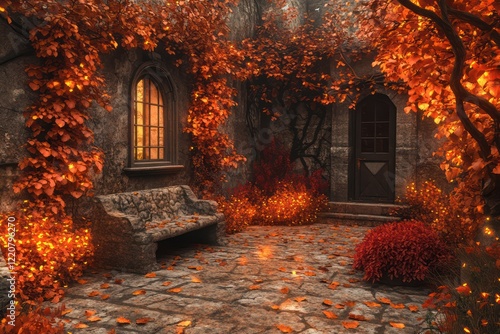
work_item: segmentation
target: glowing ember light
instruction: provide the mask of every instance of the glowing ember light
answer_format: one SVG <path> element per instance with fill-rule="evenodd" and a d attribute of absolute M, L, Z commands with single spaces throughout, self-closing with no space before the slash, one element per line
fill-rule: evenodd
<path fill-rule="evenodd" d="M 464 327 L 464 332 L 467 333 L 471 333 L 471 331 L 466 327 Z"/>
<path fill-rule="evenodd" d="M 486 227 L 485 226 L 484 232 L 485 234 L 490 236 L 493 235 L 493 232 L 490 228 Z"/>
<path fill-rule="evenodd" d="M 295 276 L 293 277 L 297 276 L 297 274 L 295 270 L 292 271 L 292 276 Z"/>

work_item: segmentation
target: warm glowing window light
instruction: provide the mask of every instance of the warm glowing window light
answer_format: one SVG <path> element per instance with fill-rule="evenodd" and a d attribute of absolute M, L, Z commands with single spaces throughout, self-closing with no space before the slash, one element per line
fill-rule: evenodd
<path fill-rule="evenodd" d="M 145 77 L 137 82 L 136 86 L 134 102 L 134 160 L 164 160 L 164 155 L 165 145 L 164 104 L 163 97 L 157 84 L 149 78 Z"/>

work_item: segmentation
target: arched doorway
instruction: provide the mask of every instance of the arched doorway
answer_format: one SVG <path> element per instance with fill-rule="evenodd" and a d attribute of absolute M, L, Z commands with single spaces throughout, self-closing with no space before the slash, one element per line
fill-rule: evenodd
<path fill-rule="evenodd" d="M 354 201 L 379 203 L 378 202 L 390 203 L 395 201 L 395 157 L 396 107 L 386 95 L 380 94 L 375 94 L 364 98 L 357 104 L 352 121 L 354 152 L 351 177 L 355 180 L 351 181 L 351 196 Z"/>

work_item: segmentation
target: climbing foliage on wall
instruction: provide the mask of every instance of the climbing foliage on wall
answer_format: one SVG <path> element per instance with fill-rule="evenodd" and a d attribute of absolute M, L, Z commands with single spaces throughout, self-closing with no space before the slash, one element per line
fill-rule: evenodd
<path fill-rule="evenodd" d="M 16 216 L 17 229 L 18 259 L 15 269 L 22 284 L 16 286 L 22 300 L 55 299 L 62 293 L 61 284 L 80 275 L 92 253 L 89 229 L 76 230 L 71 217 L 65 213 L 65 204 L 70 199 L 92 194 L 94 174 L 102 171 L 104 160 L 102 152 L 93 146 L 94 134 L 88 126 L 89 108 L 96 103 L 105 111 L 112 111 L 110 97 L 106 91 L 106 82 L 100 71 L 102 64 L 101 56 L 119 48 L 138 48 L 148 51 L 158 49 L 160 42 L 166 52 L 177 57 L 179 65 L 185 63 L 193 78 L 192 101 L 186 129 L 193 137 L 193 161 L 197 180 L 208 180 L 202 186 L 210 190 L 224 168 L 233 167 L 244 158 L 235 153 L 232 141 L 218 129 L 226 120 L 234 103 L 232 99 L 235 93 L 227 77 L 235 71 L 230 62 L 237 54 L 227 40 L 227 16 L 234 1 L 168 1 L 161 5 L 151 2 L 93 0 L 68 2 L 55 0 L 44 1 L 32 0 L 20 1 L 0 0 L 0 14 L 12 25 L 21 17 L 31 23 L 26 29 L 38 60 L 26 69 L 29 79 L 29 87 L 39 96 L 25 112 L 26 126 L 31 131 L 26 146 L 28 154 L 20 163 L 22 173 L 13 191 L 26 195 L 29 200 L 24 203 L 20 216 Z M 6 239 L 2 238 L 2 251 L 6 253 Z M 71 256 L 64 255 L 63 249 L 72 249 Z"/>

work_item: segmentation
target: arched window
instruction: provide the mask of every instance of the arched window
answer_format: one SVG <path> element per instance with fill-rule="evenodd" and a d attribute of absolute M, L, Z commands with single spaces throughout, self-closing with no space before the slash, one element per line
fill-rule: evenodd
<path fill-rule="evenodd" d="M 171 78 L 167 71 L 157 64 L 153 63 L 148 63 L 139 68 L 132 82 L 131 97 L 131 109 L 130 122 L 131 126 L 130 145 L 130 167 L 127 171 L 150 170 L 171 166 L 182 167 L 177 165 L 177 117 L 175 107 L 175 96 Z"/>

